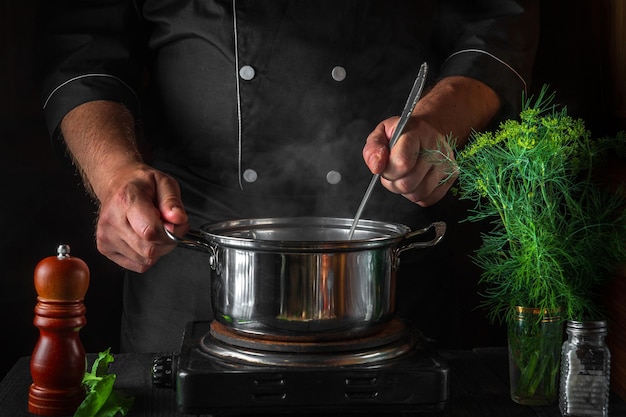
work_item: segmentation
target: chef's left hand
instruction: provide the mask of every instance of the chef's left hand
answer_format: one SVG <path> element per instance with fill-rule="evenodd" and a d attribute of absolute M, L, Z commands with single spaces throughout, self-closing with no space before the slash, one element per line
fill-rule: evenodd
<path fill-rule="evenodd" d="M 363 152 L 365 162 L 374 175 L 380 172 L 382 185 L 393 192 L 401 195 L 421 206 L 429 206 L 441 200 L 452 185 L 457 173 L 453 170 L 454 154 L 446 138 L 451 137 L 459 148 L 466 143 L 471 132 L 482 130 L 497 113 L 501 105 L 500 98 L 490 87 L 480 81 L 471 78 L 459 76 L 450 76 L 439 80 L 433 87 L 417 104 L 402 134 L 393 148 L 389 151 L 389 142 L 398 121 L 397 117 L 390 118 L 380 123 L 368 137 Z M 426 152 L 432 150 L 438 152 Z"/>
<path fill-rule="evenodd" d="M 387 119 L 380 123 L 368 137 L 363 152 L 363 157 L 367 165 L 373 174 L 381 174 L 381 182 L 386 189 L 401 195 L 421 206 L 430 206 L 444 197 L 454 181 L 456 174 L 450 175 L 450 166 L 449 161 L 445 161 L 434 152 L 425 153 L 424 150 L 438 150 L 448 155 L 449 159 L 455 157 L 444 135 L 423 119 L 413 115 L 408 121 L 404 132 L 400 137 L 393 148 L 389 151 L 389 142 L 397 124 L 399 117 L 394 117 Z"/>

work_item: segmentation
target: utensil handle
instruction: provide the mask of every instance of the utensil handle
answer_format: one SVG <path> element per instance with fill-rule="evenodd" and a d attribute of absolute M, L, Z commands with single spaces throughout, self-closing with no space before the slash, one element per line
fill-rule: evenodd
<path fill-rule="evenodd" d="M 406 124 L 422 94 L 428 70 L 428 66 L 425 61 L 421 66 L 417 77 L 414 83 L 411 91 L 403 109 L 400 119 L 389 143 L 390 150 L 396 143 L 399 137 L 403 132 Z"/>
<path fill-rule="evenodd" d="M 389 143 L 389 150 L 394 146 L 404 130 L 405 126 L 422 94 L 428 70 L 428 66 L 425 61 L 421 66 L 417 77 L 414 83 L 406 103 L 404 107 L 399 120 L 393 133 Z M 356 213 L 348 235 L 348 240 L 352 239 L 363 210 L 372 192 L 373 188 L 380 178 L 380 174 L 375 174 L 372 178 L 368 187 L 363 197 Z"/>

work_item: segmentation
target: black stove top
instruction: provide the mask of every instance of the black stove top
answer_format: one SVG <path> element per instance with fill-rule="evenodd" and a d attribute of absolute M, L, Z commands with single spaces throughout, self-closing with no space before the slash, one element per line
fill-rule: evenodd
<path fill-rule="evenodd" d="M 357 352 L 339 353 L 326 353 L 295 352 L 273 356 L 270 365 L 249 360 L 250 353 L 254 359 L 255 349 L 246 348 L 243 356 L 223 354 L 232 348 L 211 335 L 211 322 L 192 322 L 186 327 L 180 354 L 156 358 L 154 367 L 155 383 L 174 387 L 180 412 L 189 414 L 235 415 L 257 413 L 307 413 L 311 412 L 346 413 L 352 412 L 365 413 L 421 412 L 442 410 L 448 395 L 448 367 L 427 345 L 407 331 L 406 336 L 409 340 L 394 340 L 392 348 L 382 347 Z M 382 355 L 380 360 L 376 359 L 378 351 L 399 353 Z M 261 351 L 257 354 L 261 357 L 269 353 Z"/>

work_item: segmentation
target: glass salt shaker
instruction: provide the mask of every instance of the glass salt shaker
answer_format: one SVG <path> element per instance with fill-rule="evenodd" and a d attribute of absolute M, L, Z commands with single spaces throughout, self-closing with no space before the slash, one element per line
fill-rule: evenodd
<path fill-rule="evenodd" d="M 563 344 L 562 354 L 560 390 L 559 406 L 562 416 L 591 417 L 607 417 L 609 404 L 610 372 L 610 352 L 605 342 L 605 337 L 607 333 L 607 321 L 568 321 L 566 327 L 568 338 Z"/>

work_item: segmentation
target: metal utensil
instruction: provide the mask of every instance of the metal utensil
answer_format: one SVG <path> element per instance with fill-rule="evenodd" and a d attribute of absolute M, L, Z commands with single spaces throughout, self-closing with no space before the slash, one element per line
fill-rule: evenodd
<path fill-rule="evenodd" d="M 428 65 L 425 61 L 421 66 L 416 79 L 414 83 L 395 130 L 389 143 L 389 150 L 393 147 L 402 133 L 410 116 L 421 96 L 425 82 L 428 69 Z M 348 235 L 348 240 L 352 239 L 356 228 L 365 206 L 372 192 L 373 188 L 380 178 L 380 174 L 374 174 L 358 208 Z"/>

